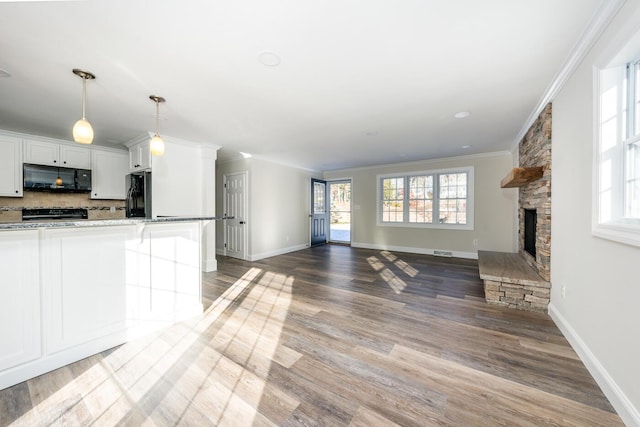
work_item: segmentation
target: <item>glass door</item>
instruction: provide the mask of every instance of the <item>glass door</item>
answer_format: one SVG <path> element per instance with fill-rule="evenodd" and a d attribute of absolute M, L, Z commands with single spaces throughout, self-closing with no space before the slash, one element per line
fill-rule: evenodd
<path fill-rule="evenodd" d="M 329 187 L 329 206 L 330 219 L 329 242 L 351 244 L 351 180 L 341 180 L 339 181 L 332 181 L 328 183 Z"/>

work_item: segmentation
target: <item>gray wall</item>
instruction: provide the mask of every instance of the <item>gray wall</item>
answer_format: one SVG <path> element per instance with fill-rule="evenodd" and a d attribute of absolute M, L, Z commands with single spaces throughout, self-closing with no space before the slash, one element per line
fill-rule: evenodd
<path fill-rule="evenodd" d="M 223 178 L 225 174 L 248 171 L 249 209 L 247 221 L 248 227 L 248 259 L 255 260 L 305 248 L 309 243 L 309 225 L 311 172 L 254 158 L 218 162 L 216 170 L 217 194 L 216 208 L 218 216 L 223 214 Z M 224 238 L 223 221 L 218 224 L 216 245 L 220 254 L 224 251 Z"/>
<path fill-rule="evenodd" d="M 551 273 L 552 287 L 550 313 L 577 351 L 607 396 L 628 425 L 640 425 L 640 311 L 637 306 L 640 299 L 640 277 L 639 272 L 640 248 L 594 237 L 591 232 L 592 204 L 594 124 L 593 66 L 612 50 L 620 49 L 627 39 L 638 31 L 640 20 L 640 1 L 628 1 L 589 54 L 553 101 L 552 184 L 552 228 Z M 561 286 L 566 285 L 566 296 L 562 299 Z"/>
<path fill-rule="evenodd" d="M 419 253 L 431 253 L 434 249 L 454 251 L 454 256 L 475 258 L 479 249 L 511 252 L 515 251 L 514 221 L 514 205 L 517 199 L 517 189 L 500 189 L 500 181 L 513 166 L 513 160 L 510 153 L 496 153 L 484 155 L 460 157 L 327 172 L 323 176 L 328 180 L 352 178 L 352 195 L 354 208 L 352 218 L 352 246 L 395 250 Z M 381 174 L 436 170 L 467 166 L 473 166 L 475 178 L 475 230 L 455 230 L 378 226 L 377 221 L 376 175 Z M 474 239 L 478 239 L 478 247 L 473 245 Z"/>

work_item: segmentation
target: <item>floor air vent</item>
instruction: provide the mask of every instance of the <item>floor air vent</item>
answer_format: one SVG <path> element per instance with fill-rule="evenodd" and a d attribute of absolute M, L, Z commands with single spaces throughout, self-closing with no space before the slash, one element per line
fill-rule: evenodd
<path fill-rule="evenodd" d="M 452 252 L 450 251 L 434 250 L 433 256 L 449 257 L 452 257 Z"/>

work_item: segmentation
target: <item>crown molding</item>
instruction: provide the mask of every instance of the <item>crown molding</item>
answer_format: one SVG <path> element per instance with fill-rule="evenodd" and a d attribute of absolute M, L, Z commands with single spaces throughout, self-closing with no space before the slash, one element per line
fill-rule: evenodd
<path fill-rule="evenodd" d="M 518 145 L 545 107 L 561 90 L 594 45 L 620 9 L 626 0 L 604 0 L 597 11 L 593 15 L 567 57 L 560 69 L 556 74 L 521 129 L 517 135 L 513 144 L 513 148 L 517 150 Z"/>
<path fill-rule="evenodd" d="M 215 144 L 207 142 L 199 142 L 191 141 L 166 135 L 162 134 L 161 136 L 164 141 L 170 143 L 186 146 L 197 147 L 205 147 L 210 149 L 217 150 L 222 147 Z M 155 132 L 149 132 L 145 132 L 135 137 L 124 143 L 124 144 L 128 149 L 135 145 L 141 143 L 148 141 L 155 135 Z"/>
<path fill-rule="evenodd" d="M 404 162 L 397 162 L 393 163 L 372 165 L 323 171 L 324 174 L 343 173 L 354 171 L 372 170 L 390 167 L 398 167 L 412 165 L 424 165 L 441 163 L 450 161 L 469 160 L 496 157 L 509 156 L 513 154 L 509 151 L 498 151 L 496 152 L 492 152 L 472 154 L 457 156 L 424 159 Z"/>

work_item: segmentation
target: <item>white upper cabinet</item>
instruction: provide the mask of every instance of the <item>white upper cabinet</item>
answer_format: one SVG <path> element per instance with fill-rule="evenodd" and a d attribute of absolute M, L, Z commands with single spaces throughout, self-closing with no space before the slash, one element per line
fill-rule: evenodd
<path fill-rule="evenodd" d="M 24 140 L 24 162 L 27 163 L 45 165 L 84 169 L 91 169 L 91 149 L 87 147 L 62 144 L 44 141 Z"/>
<path fill-rule="evenodd" d="M 87 148 L 88 147 L 76 146 L 60 145 L 60 161 L 64 167 L 69 167 L 81 169 L 91 169 L 91 149 Z"/>
<path fill-rule="evenodd" d="M 4 136 L 0 136 L 0 196 L 15 197 L 22 197 L 23 193 L 23 180 L 22 157 L 22 142 L 20 139 Z"/>
<path fill-rule="evenodd" d="M 132 171 L 146 170 L 150 170 L 152 165 L 151 159 L 150 146 L 149 140 L 132 146 L 129 149 L 129 169 Z"/>
<path fill-rule="evenodd" d="M 92 152 L 92 186 L 91 199 L 120 199 L 124 200 L 126 197 L 126 188 L 125 177 L 129 172 L 129 156 L 127 152 L 102 151 L 94 148 Z"/>

